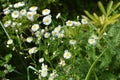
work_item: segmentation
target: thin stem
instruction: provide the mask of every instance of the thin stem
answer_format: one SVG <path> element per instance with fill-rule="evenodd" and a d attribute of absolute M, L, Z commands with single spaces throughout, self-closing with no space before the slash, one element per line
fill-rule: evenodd
<path fill-rule="evenodd" d="M 104 49 L 104 50 L 93 63 L 90 68 L 85 78 L 85 80 L 89 80 L 89 77 L 95 65 L 100 58 L 104 53 L 106 49 Z"/>
<path fill-rule="evenodd" d="M 1 21 L 0 22 L 0 23 L 3 29 L 9 40 L 11 39 L 8 33 L 3 25 Z"/>

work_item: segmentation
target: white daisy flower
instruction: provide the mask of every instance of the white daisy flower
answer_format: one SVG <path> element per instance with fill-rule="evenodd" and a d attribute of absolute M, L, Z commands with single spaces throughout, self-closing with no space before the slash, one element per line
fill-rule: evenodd
<path fill-rule="evenodd" d="M 78 22 L 75 21 L 73 22 L 75 26 L 80 26 L 81 24 L 78 20 Z"/>
<path fill-rule="evenodd" d="M 92 36 L 93 39 L 98 39 L 98 38 L 94 33 Z"/>
<path fill-rule="evenodd" d="M 30 43 L 34 40 L 33 39 L 32 37 L 27 37 L 26 42 Z"/>
<path fill-rule="evenodd" d="M 46 32 L 44 35 L 45 38 L 49 38 L 50 37 L 50 33 Z"/>
<path fill-rule="evenodd" d="M 34 21 L 34 16 L 32 12 L 27 12 L 27 18 L 32 21 Z"/>
<path fill-rule="evenodd" d="M 28 52 L 30 54 L 37 53 L 38 51 L 37 47 L 32 47 L 34 48 L 30 48 Z"/>
<path fill-rule="evenodd" d="M 62 66 L 65 66 L 66 65 L 65 60 L 61 59 L 60 58 L 60 63 L 58 63 Z"/>
<path fill-rule="evenodd" d="M 85 19 L 82 19 L 81 22 L 83 24 L 87 24 L 89 22 Z"/>
<path fill-rule="evenodd" d="M 70 59 L 72 55 L 70 54 L 72 53 L 67 50 L 65 50 L 64 53 L 63 57 L 66 59 Z"/>
<path fill-rule="evenodd" d="M 11 25 L 11 20 L 9 20 L 4 23 L 4 27 L 7 27 Z"/>
<path fill-rule="evenodd" d="M 57 36 L 59 32 L 54 30 L 53 29 L 52 34 L 53 36 Z"/>
<path fill-rule="evenodd" d="M 33 6 L 28 9 L 31 11 L 35 11 L 39 8 L 37 6 Z"/>
<path fill-rule="evenodd" d="M 61 30 L 61 26 L 60 25 L 54 29 L 55 31 L 59 32 Z"/>
<path fill-rule="evenodd" d="M 43 18 L 43 24 L 46 25 L 50 25 L 52 21 L 51 16 L 52 15 L 49 15 Z"/>
<path fill-rule="evenodd" d="M 57 36 L 59 37 L 57 38 L 63 38 L 64 36 L 64 34 L 63 33 L 59 33 Z"/>
<path fill-rule="evenodd" d="M 73 21 L 69 20 L 66 22 L 66 26 L 73 26 Z"/>
<path fill-rule="evenodd" d="M 44 9 L 43 11 L 42 9 L 42 14 L 45 15 L 49 15 L 51 11 L 49 10 L 51 9 Z"/>
<path fill-rule="evenodd" d="M 61 15 L 61 13 L 59 13 L 56 15 L 56 19 L 58 19 Z"/>
<path fill-rule="evenodd" d="M 18 6 L 21 7 L 22 7 L 26 4 L 23 2 L 18 2 Z"/>
<path fill-rule="evenodd" d="M 92 45 L 95 45 L 96 44 L 96 40 L 94 39 L 88 39 L 88 43 Z"/>
<path fill-rule="evenodd" d="M 76 44 L 76 40 L 70 40 L 69 43 L 73 45 Z"/>
<path fill-rule="evenodd" d="M 19 8 L 19 7 L 18 3 L 15 3 L 14 6 L 14 8 Z"/>
<path fill-rule="evenodd" d="M 40 58 L 39 60 L 39 64 L 40 63 L 44 62 L 44 58 Z"/>
<path fill-rule="evenodd" d="M 13 42 L 12 38 L 11 40 L 10 38 L 7 42 L 8 45 L 12 44 Z"/>
<path fill-rule="evenodd" d="M 19 11 L 15 10 L 16 11 L 13 11 L 11 15 L 13 19 L 14 18 L 18 18 L 19 16 Z"/>
<path fill-rule="evenodd" d="M 8 7 L 3 10 L 3 11 L 5 15 L 9 14 L 10 12 L 10 11 L 9 7 Z"/>
<path fill-rule="evenodd" d="M 22 9 L 20 12 L 20 13 L 23 17 L 23 14 L 25 16 L 27 12 L 26 9 Z"/>
<path fill-rule="evenodd" d="M 39 28 L 39 24 L 34 24 L 31 29 L 33 30 L 31 31 L 35 31 L 34 32 L 38 30 Z"/>

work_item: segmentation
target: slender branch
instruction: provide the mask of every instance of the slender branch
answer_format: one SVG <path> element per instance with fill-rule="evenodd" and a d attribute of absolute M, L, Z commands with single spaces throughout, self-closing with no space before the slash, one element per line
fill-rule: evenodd
<path fill-rule="evenodd" d="M 8 33 L 3 25 L 1 21 L 0 22 L 0 23 L 3 29 L 9 40 L 11 39 Z"/>
<path fill-rule="evenodd" d="M 97 58 L 93 63 L 90 68 L 85 78 L 85 80 L 89 80 L 89 77 L 95 65 L 100 58 L 104 53 L 106 49 L 104 49 L 104 50 Z"/>

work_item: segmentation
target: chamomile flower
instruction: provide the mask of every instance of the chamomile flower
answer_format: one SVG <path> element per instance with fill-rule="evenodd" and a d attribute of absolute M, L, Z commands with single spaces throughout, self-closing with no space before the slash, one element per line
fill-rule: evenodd
<path fill-rule="evenodd" d="M 39 8 L 37 6 L 33 6 L 29 8 L 30 12 L 31 10 L 32 12 L 37 10 Z"/>
<path fill-rule="evenodd" d="M 45 38 L 49 38 L 50 37 L 50 33 L 46 32 L 44 35 Z"/>
<path fill-rule="evenodd" d="M 27 18 L 32 21 L 34 21 L 34 16 L 32 12 L 27 12 Z"/>
<path fill-rule="evenodd" d="M 34 40 L 33 39 L 32 37 L 27 37 L 26 42 L 30 43 Z"/>
<path fill-rule="evenodd" d="M 57 26 L 54 30 L 58 32 L 61 30 L 61 26 L 59 24 L 58 27 Z"/>
<path fill-rule="evenodd" d="M 56 15 L 56 19 L 58 19 L 61 15 L 61 13 L 59 13 Z"/>
<path fill-rule="evenodd" d="M 75 21 L 73 22 L 75 26 L 80 26 L 81 24 L 78 20 L 77 22 Z"/>
<path fill-rule="evenodd" d="M 70 54 L 72 53 L 67 50 L 65 50 L 64 53 L 63 57 L 66 59 L 70 59 L 72 55 Z"/>
<path fill-rule="evenodd" d="M 51 11 L 49 10 L 51 9 L 44 9 L 43 11 L 42 9 L 42 14 L 45 15 L 49 15 Z"/>
<path fill-rule="evenodd" d="M 26 9 L 22 9 L 20 12 L 20 15 L 24 16 L 23 15 L 25 16 L 27 12 Z"/>
<path fill-rule="evenodd" d="M 7 27 L 11 25 L 11 20 L 9 20 L 4 23 L 4 27 Z"/>
<path fill-rule="evenodd" d="M 83 24 L 87 24 L 89 22 L 85 19 L 82 19 L 81 22 Z"/>
<path fill-rule="evenodd" d="M 15 3 L 14 6 L 14 8 L 19 8 L 19 7 L 18 3 Z"/>
<path fill-rule="evenodd" d="M 88 43 L 92 45 L 95 45 L 96 44 L 96 40 L 94 39 L 88 39 Z"/>
<path fill-rule="evenodd" d="M 59 32 L 54 30 L 52 32 L 53 37 L 54 36 L 58 35 Z"/>
<path fill-rule="evenodd" d="M 93 39 L 98 39 L 98 38 L 94 33 L 92 36 Z"/>
<path fill-rule="evenodd" d="M 9 7 L 8 7 L 3 10 L 3 11 L 5 15 L 9 14 L 10 12 L 10 11 Z"/>
<path fill-rule="evenodd" d="M 65 60 L 61 59 L 60 58 L 60 62 L 59 65 L 64 66 L 66 65 Z"/>
<path fill-rule="evenodd" d="M 32 47 L 34 48 L 30 48 L 28 52 L 30 54 L 37 53 L 38 51 L 37 47 Z"/>
<path fill-rule="evenodd" d="M 50 25 L 52 21 L 51 16 L 52 15 L 47 15 L 49 16 L 45 16 L 43 19 L 43 24 L 46 25 Z"/>
<path fill-rule="evenodd" d="M 7 41 L 7 45 L 9 45 L 13 43 L 13 41 L 14 40 L 10 39 Z"/>
<path fill-rule="evenodd" d="M 17 3 L 19 7 L 22 7 L 26 4 L 23 2 L 19 2 Z"/>
<path fill-rule="evenodd" d="M 40 58 L 39 60 L 39 64 L 40 63 L 44 62 L 44 58 Z"/>
<path fill-rule="evenodd" d="M 46 77 L 48 73 L 48 66 L 43 63 L 41 67 L 41 71 L 40 69 L 41 75 L 42 77 Z"/>
<path fill-rule="evenodd" d="M 59 37 L 57 38 L 63 38 L 64 36 L 64 34 L 63 33 L 59 33 L 57 36 Z"/>
<path fill-rule="evenodd" d="M 73 21 L 69 20 L 66 22 L 66 26 L 73 26 Z"/>
<path fill-rule="evenodd" d="M 13 11 L 11 15 L 13 19 L 14 18 L 18 18 L 19 16 L 19 11 L 15 10 L 16 11 Z"/>
<path fill-rule="evenodd" d="M 31 29 L 31 30 L 35 32 L 36 31 L 39 29 L 39 24 L 34 24 Z"/>
<path fill-rule="evenodd" d="M 72 45 L 76 44 L 76 40 L 71 40 L 68 42 Z"/>

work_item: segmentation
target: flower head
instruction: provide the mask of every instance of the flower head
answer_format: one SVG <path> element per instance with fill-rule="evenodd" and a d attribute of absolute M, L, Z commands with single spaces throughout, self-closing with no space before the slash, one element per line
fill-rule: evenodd
<path fill-rule="evenodd" d="M 4 25 L 6 27 L 10 26 L 11 24 L 11 20 L 9 20 L 5 22 Z"/>
<path fill-rule="evenodd" d="M 44 58 L 40 58 L 39 60 L 39 64 L 40 63 L 44 62 Z"/>
<path fill-rule="evenodd" d="M 61 15 L 61 13 L 59 13 L 56 15 L 56 19 L 58 19 Z"/>
<path fill-rule="evenodd" d="M 50 37 L 50 33 L 46 32 L 44 35 L 45 38 L 49 38 Z"/>
<path fill-rule="evenodd" d="M 92 45 L 95 45 L 96 44 L 96 40 L 94 39 L 88 39 L 88 43 Z"/>
<path fill-rule="evenodd" d="M 73 45 L 76 44 L 76 40 L 70 40 L 69 43 Z"/>
<path fill-rule="evenodd" d="M 38 51 L 37 47 L 32 47 L 34 48 L 30 48 L 28 52 L 30 54 L 36 53 Z"/>
<path fill-rule="evenodd" d="M 16 11 L 13 11 L 11 15 L 13 19 L 14 18 L 18 18 L 19 16 L 19 11 L 15 10 Z"/>
<path fill-rule="evenodd" d="M 66 26 L 73 26 L 73 21 L 69 20 L 66 22 Z"/>
<path fill-rule="evenodd" d="M 39 29 L 39 25 L 38 24 L 34 24 L 31 29 L 33 30 L 31 31 L 35 31 L 34 32 L 38 30 Z"/>
<path fill-rule="evenodd" d="M 37 6 L 33 6 L 28 9 L 31 11 L 35 11 L 39 8 Z"/>
<path fill-rule="evenodd" d="M 11 40 L 10 38 L 7 42 L 8 45 L 12 44 L 13 42 L 12 38 Z"/>
<path fill-rule="evenodd" d="M 83 24 L 87 24 L 89 22 L 85 19 L 82 19 L 81 22 Z"/>
<path fill-rule="evenodd" d="M 63 57 L 66 59 L 70 59 L 72 55 L 70 54 L 72 53 L 67 50 L 65 50 L 64 53 Z"/>
<path fill-rule="evenodd" d="M 26 42 L 31 43 L 33 39 L 32 37 L 27 37 Z"/>
<path fill-rule="evenodd" d="M 22 7 L 26 4 L 23 2 L 19 2 L 17 3 L 19 7 Z"/>
<path fill-rule="evenodd" d="M 42 9 L 42 14 L 45 15 L 49 15 L 51 11 L 49 10 L 51 9 L 44 9 L 43 11 Z"/>
<path fill-rule="evenodd" d="M 49 15 L 43 18 L 43 24 L 46 25 L 50 25 L 52 21 L 51 16 L 52 15 Z"/>
<path fill-rule="evenodd" d="M 34 21 L 34 16 L 32 12 L 27 12 L 27 18 L 32 21 Z"/>
<path fill-rule="evenodd" d="M 26 13 L 26 9 L 22 9 L 20 12 L 20 14 L 23 15 L 21 16 L 26 15 L 27 11 Z"/>

